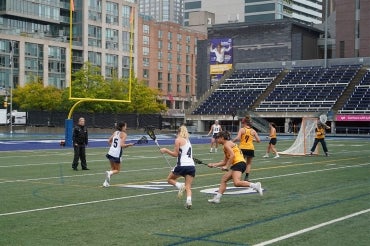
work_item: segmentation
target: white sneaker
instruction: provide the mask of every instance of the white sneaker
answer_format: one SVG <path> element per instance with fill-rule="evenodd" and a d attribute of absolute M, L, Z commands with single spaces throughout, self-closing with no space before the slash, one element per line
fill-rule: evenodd
<path fill-rule="evenodd" d="M 109 183 L 110 183 L 110 178 L 111 176 L 109 171 L 106 171 L 106 182 Z"/>
<path fill-rule="evenodd" d="M 182 185 L 179 190 L 178 192 L 178 196 L 179 200 L 181 197 L 182 199 L 183 193 L 185 190 L 185 184 L 182 184 Z"/>
<path fill-rule="evenodd" d="M 268 158 L 270 156 L 268 155 L 264 155 L 263 158 Z"/>
<path fill-rule="evenodd" d="M 277 155 L 273 158 L 279 158 L 281 156 Z"/>
<path fill-rule="evenodd" d="M 190 202 L 186 202 L 185 207 L 187 209 L 191 209 L 192 205 L 192 204 L 191 200 Z"/>
<path fill-rule="evenodd" d="M 104 187 L 106 188 L 110 186 L 110 184 L 106 181 L 104 181 L 103 186 Z"/>
<path fill-rule="evenodd" d="M 256 184 L 255 182 L 255 187 L 253 189 L 257 191 L 262 197 L 263 195 L 263 191 L 261 185 L 260 181 L 259 183 L 258 181 Z"/>
<path fill-rule="evenodd" d="M 216 147 L 215 152 L 216 154 L 218 149 Z"/>
<path fill-rule="evenodd" d="M 220 199 L 215 196 L 213 198 L 208 200 L 209 203 L 213 203 L 217 204 L 220 203 Z"/>

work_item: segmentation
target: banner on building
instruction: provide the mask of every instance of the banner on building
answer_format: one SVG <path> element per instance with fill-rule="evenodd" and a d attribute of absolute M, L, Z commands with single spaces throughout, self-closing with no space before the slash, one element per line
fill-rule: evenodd
<path fill-rule="evenodd" d="M 209 50 L 210 48 L 210 74 L 213 75 L 222 75 L 227 71 L 231 69 L 232 69 L 233 57 L 232 39 L 230 38 L 214 38 L 216 39 L 211 39 L 210 45 Z"/>

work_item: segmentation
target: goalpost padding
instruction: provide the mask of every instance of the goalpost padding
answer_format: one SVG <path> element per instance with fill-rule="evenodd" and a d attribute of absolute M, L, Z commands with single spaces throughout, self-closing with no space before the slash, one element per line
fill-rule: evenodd
<path fill-rule="evenodd" d="M 311 153 L 310 149 L 313 145 L 316 134 L 315 130 L 317 125 L 317 118 L 302 118 L 302 121 L 300 129 L 297 137 L 291 147 L 284 151 L 277 153 L 284 155 L 306 155 Z M 313 153 L 318 155 L 318 149 L 317 147 Z"/>

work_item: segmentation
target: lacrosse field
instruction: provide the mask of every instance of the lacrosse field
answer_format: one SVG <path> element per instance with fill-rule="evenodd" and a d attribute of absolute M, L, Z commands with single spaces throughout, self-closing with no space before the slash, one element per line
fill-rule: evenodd
<path fill-rule="evenodd" d="M 198 245 L 304 245 L 349 245 L 364 246 L 370 243 L 370 138 L 346 138 L 326 137 L 330 156 L 325 158 L 320 143 L 318 156 L 292 156 L 282 155 L 278 158 L 263 158 L 269 140 L 256 143 L 250 182 L 261 182 L 264 193 L 262 197 L 249 189 L 234 188 L 231 181 L 219 204 L 210 204 L 207 200 L 213 197 L 218 188 L 223 171 L 203 165 L 196 165 L 196 175 L 192 188 L 192 209 L 185 209 L 186 193 L 181 199 L 177 199 L 177 189 L 166 182 L 170 168 L 152 140 L 124 149 L 120 173 L 111 177 L 110 188 L 101 188 L 105 178 L 105 171 L 109 170 L 109 163 L 105 156 L 108 150 L 106 139 L 102 145 L 93 144 L 86 149 L 88 170 L 82 172 L 80 164 L 77 172 L 72 170 L 73 149 L 65 147 L 41 148 L 36 144 L 31 144 L 24 149 L 4 147 L 0 153 L 0 245 L 64 245 Z M 217 153 L 209 153 L 210 142 L 208 137 L 204 142 L 193 141 L 193 156 L 205 163 L 216 162 L 223 158 L 223 152 L 220 145 Z M 290 147 L 294 140 L 280 138 L 276 146 L 279 152 Z M 160 146 L 172 149 L 173 139 L 164 140 L 158 139 Z M 176 165 L 176 158 L 166 155 L 172 167 Z M 131 139 L 136 141 L 140 136 Z"/>

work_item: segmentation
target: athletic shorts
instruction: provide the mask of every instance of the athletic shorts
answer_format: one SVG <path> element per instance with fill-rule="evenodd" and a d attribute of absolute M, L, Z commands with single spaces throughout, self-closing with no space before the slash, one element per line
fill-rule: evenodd
<path fill-rule="evenodd" d="M 248 158 L 252 157 L 255 157 L 254 152 L 254 150 L 242 149 L 240 150 L 242 151 L 244 158 L 250 157 Z"/>
<path fill-rule="evenodd" d="M 191 175 L 189 176 L 195 177 L 195 166 L 177 166 L 173 169 L 172 173 L 176 175 L 185 177 L 187 175 Z"/>
<path fill-rule="evenodd" d="M 244 173 L 246 169 L 246 163 L 244 162 L 240 162 L 238 163 L 237 163 L 231 166 L 230 169 L 234 171 L 241 171 L 239 172 Z"/>
<path fill-rule="evenodd" d="M 110 156 L 112 155 L 106 154 L 106 158 L 115 163 L 120 164 L 121 162 L 121 158 Z"/>
<path fill-rule="evenodd" d="M 217 138 L 218 133 L 214 133 L 212 137 L 215 139 Z"/>
<path fill-rule="evenodd" d="M 276 145 L 277 141 L 277 138 L 271 138 L 269 144 L 274 145 Z"/>

